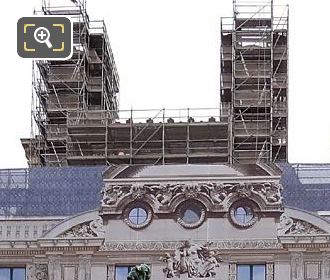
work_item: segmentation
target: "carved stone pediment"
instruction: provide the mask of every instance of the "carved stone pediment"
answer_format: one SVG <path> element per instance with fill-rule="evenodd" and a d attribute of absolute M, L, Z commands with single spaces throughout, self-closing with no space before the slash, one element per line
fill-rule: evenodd
<path fill-rule="evenodd" d="M 318 227 L 308 222 L 302 220 L 289 217 L 286 213 L 283 213 L 280 218 L 280 223 L 278 227 L 278 235 L 308 235 L 325 234 L 326 232 Z"/>
<path fill-rule="evenodd" d="M 282 204 L 282 188 L 281 184 L 273 182 L 251 183 L 245 183 L 233 182 L 229 183 L 223 182 L 183 182 L 178 183 L 166 183 L 152 184 L 144 183 L 114 184 L 108 183 L 102 191 L 102 208 L 105 212 L 109 210 L 116 212 L 121 210 L 123 206 L 135 200 L 143 200 L 149 202 L 155 212 L 168 212 L 174 210 L 179 203 L 187 199 L 196 199 L 202 201 L 210 210 L 219 211 L 227 211 L 233 198 L 254 198 L 266 207 L 274 209 L 281 208 Z"/>
<path fill-rule="evenodd" d="M 97 218 L 97 219 L 79 224 L 74 226 L 68 230 L 59 235 L 60 238 L 75 237 L 100 237 L 104 236 L 104 232 L 105 232 L 102 219 L 101 217 Z"/>

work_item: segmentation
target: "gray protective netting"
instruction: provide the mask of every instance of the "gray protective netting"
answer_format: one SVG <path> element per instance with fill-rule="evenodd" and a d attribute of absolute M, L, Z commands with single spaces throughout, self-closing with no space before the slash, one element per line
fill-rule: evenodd
<path fill-rule="evenodd" d="M 74 215 L 86 211 L 96 209 L 100 207 L 101 191 L 103 185 L 102 174 L 109 167 L 101 166 L 94 167 L 50 167 L 27 169 L 14 169 L 0 170 L 0 216 L 63 216 Z M 304 184 L 299 180 L 296 170 L 291 166 L 286 164 L 282 166 L 283 174 L 281 180 L 284 190 L 284 205 L 303 209 L 309 211 L 330 211 L 330 184 Z"/>
<path fill-rule="evenodd" d="M 98 208 L 100 205 L 100 192 L 103 185 L 102 174 L 106 167 L 101 166 L 95 167 L 50 167 L 27 169 L 0 170 L 0 215 L 5 216 L 62 216 L 73 215 L 82 212 Z"/>

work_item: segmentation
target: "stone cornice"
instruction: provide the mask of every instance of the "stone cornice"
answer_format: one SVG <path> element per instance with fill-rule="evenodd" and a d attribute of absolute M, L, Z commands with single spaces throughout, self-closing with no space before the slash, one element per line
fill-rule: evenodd
<path fill-rule="evenodd" d="M 176 184 L 174 183 L 191 182 L 226 182 L 231 183 L 236 182 L 240 183 L 261 182 L 279 182 L 281 176 L 237 176 L 233 177 L 176 177 L 178 178 L 172 177 L 150 178 L 131 178 L 109 179 L 102 179 L 105 184 L 111 183 L 109 184 L 117 184 L 138 183 L 142 184 L 147 183 L 158 183 L 156 182 L 165 183 L 171 183 Z"/>
<path fill-rule="evenodd" d="M 306 235 L 301 234 L 299 235 L 293 235 L 279 236 L 278 239 L 282 245 L 286 248 L 330 248 L 330 235 L 328 234 Z"/>
<path fill-rule="evenodd" d="M 69 238 L 65 239 L 49 239 L 27 240 L 20 240 L 4 241 L 0 241 L 0 252 L 3 251 L 36 251 L 44 252 L 47 251 L 82 251 L 86 250 L 91 251 L 95 251 L 103 244 L 104 240 L 103 238 Z"/>

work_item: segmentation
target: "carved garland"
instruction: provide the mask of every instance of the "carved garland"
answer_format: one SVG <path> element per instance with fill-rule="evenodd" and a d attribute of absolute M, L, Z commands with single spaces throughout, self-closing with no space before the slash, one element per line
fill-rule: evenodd
<path fill-rule="evenodd" d="M 181 247 L 183 243 L 178 241 L 152 241 L 146 242 L 138 241 L 140 242 L 130 241 L 121 241 L 117 242 L 107 242 L 100 247 L 100 251 L 146 251 L 175 250 Z M 271 249 L 279 249 L 284 248 L 277 239 L 262 239 L 258 240 L 239 240 L 217 241 L 212 241 L 212 248 L 214 249 L 231 250 L 235 249 L 239 250 L 264 249 L 266 250 Z"/>
<path fill-rule="evenodd" d="M 131 184 L 114 185 L 108 184 L 102 191 L 102 208 L 113 207 L 118 207 L 123 201 L 146 200 L 153 201 L 156 210 L 166 207 L 170 207 L 181 197 L 186 199 L 189 198 L 198 198 L 208 200 L 214 207 L 221 208 L 226 208 L 228 199 L 235 195 L 245 198 L 254 195 L 258 196 L 264 201 L 266 205 L 273 206 L 281 206 L 282 202 L 282 186 L 279 184 L 271 182 L 267 182 L 263 183 L 252 183 L 248 184 L 244 183 L 195 183 L 187 184 L 183 183 L 169 184 L 143 184 L 145 185 Z"/>

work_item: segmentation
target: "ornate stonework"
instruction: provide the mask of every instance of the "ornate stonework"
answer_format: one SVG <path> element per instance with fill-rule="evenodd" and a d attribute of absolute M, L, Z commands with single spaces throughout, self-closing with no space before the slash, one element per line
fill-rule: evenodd
<path fill-rule="evenodd" d="M 236 263 L 229 263 L 229 280 L 236 280 L 237 278 L 237 268 Z"/>
<path fill-rule="evenodd" d="M 100 247 L 100 251 L 157 251 L 164 250 L 162 251 L 173 250 L 177 250 L 184 245 L 181 241 L 144 241 L 146 242 L 138 241 L 121 241 L 117 242 L 108 242 Z M 211 249 L 258 249 L 281 249 L 282 245 L 275 239 L 267 239 L 263 240 L 262 239 L 258 240 L 244 240 L 212 241 Z"/>
<path fill-rule="evenodd" d="M 87 255 L 83 255 L 79 257 L 78 276 L 79 274 L 78 278 L 81 280 L 91 280 L 91 256 Z"/>
<path fill-rule="evenodd" d="M 154 184 L 123 184 L 119 185 L 107 184 L 102 193 L 102 206 L 104 209 L 109 208 L 115 209 L 121 205 L 124 201 L 133 201 L 138 199 L 146 201 L 152 201 L 154 211 L 170 208 L 179 200 L 194 199 L 198 199 L 205 201 L 215 209 L 228 209 L 228 200 L 234 196 L 242 198 L 248 198 L 253 196 L 257 196 L 263 200 L 265 205 L 274 206 L 280 206 L 282 203 L 282 188 L 281 184 L 271 182 L 257 183 L 243 183 L 191 182 L 192 183 Z"/>
<path fill-rule="evenodd" d="M 210 249 L 211 243 L 206 243 L 203 245 L 192 244 L 188 241 L 185 241 L 183 245 L 176 250 L 172 255 L 168 253 L 162 259 L 166 264 L 166 266 L 163 271 L 164 271 L 166 277 L 169 278 L 185 276 L 189 278 L 207 278 L 216 276 L 216 269 L 219 265 L 222 260 L 219 252 Z"/>
<path fill-rule="evenodd" d="M 27 268 L 27 280 L 48 280 L 48 264 L 35 264 L 31 265 L 28 265 Z"/>
<path fill-rule="evenodd" d="M 322 262 L 321 266 L 322 280 L 330 280 L 330 253 L 328 252 L 324 252 L 322 256 Z"/>
<path fill-rule="evenodd" d="M 327 233 L 325 231 L 305 221 L 300 220 L 289 217 L 286 213 L 283 213 L 280 218 L 280 223 L 278 227 L 278 235 L 308 235 L 323 234 Z"/>
<path fill-rule="evenodd" d="M 292 253 L 291 258 L 291 279 L 294 280 L 303 280 L 304 278 L 304 274 L 303 267 L 304 269 L 303 258 L 303 254 L 301 253 Z"/>
<path fill-rule="evenodd" d="M 100 237 L 104 236 L 104 229 L 103 222 L 101 217 L 98 217 L 98 218 L 92 221 L 87 222 L 79 224 L 66 231 L 59 236 L 60 238 L 77 237 Z"/>
<path fill-rule="evenodd" d="M 266 266 L 266 280 L 274 280 L 274 264 L 272 263 L 267 263 Z"/>

